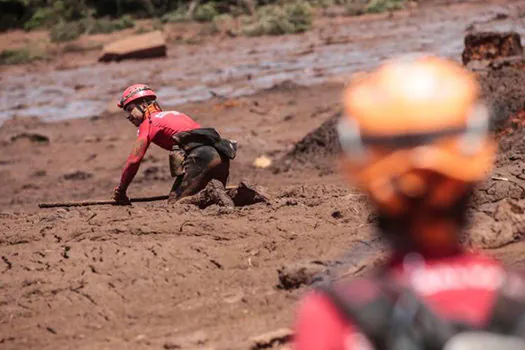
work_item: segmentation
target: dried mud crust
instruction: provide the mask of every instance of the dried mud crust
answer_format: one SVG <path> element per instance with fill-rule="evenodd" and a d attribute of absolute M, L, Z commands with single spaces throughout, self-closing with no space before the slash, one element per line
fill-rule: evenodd
<path fill-rule="evenodd" d="M 509 118 L 525 108 L 525 69 L 520 69 L 512 67 L 503 67 L 502 69 L 490 70 L 480 73 L 479 79 L 480 81 L 483 95 L 490 104 L 493 112 L 493 116 L 492 125 L 494 129 L 499 130 L 505 126 L 506 122 Z"/>
<path fill-rule="evenodd" d="M 477 60 L 492 60 L 503 57 L 518 56 L 523 53 L 523 49 L 519 33 L 513 32 L 476 32 L 467 34 L 464 40 L 465 49 L 462 54 L 462 58 L 463 64 L 467 65 L 470 61 Z"/>
<path fill-rule="evenodd" d="M 521 128 L 501 138 L 499 152 L 494 169 L 490 177 L 478 187 L 473 196 L 472 219 L 472 227 L 469 231 L 470 236 L 467 240 L 470 245 L 486 248 L 497 248 L 522 239 L 525 235 L 525 144 L 525 128 Z"/>

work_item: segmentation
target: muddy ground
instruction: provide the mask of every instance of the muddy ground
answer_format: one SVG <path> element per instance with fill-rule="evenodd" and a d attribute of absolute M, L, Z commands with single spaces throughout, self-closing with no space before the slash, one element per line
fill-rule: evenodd
<path fill-rule="evenodd" d="M 339 112 L 340 81 L 303 87 L 287 80 L 251 96 L 182 104 L 175 107 L 195 117 L 202 124 L 216 127 L 221 133 L 240 142 L 239 155 L 232 167 L 231 185 L 245 179 L 265 187 L 271 201 L 231 210 L 213 206 L 201 210 L 191 205 L 167 205 L 163 202 L 135 204 L 131 207 L 102 206 L 85 208 L 38 209 L 39 202 L 109 198 L 119 179 L 120 172 L 135 137 L 135 129 L 119 114 L 104 112 L 86 118 L 50 123 L 26 116 L 7 120 L 0 129 L 1 152 L 0 157 L 0 227 L 0 349 L 46 349 L 67 348 L 90 349 L 249 349 L 253 344 L 251 337 L 291 325 L 295 303 L 308 288 L 280 289 L 279 272 L 299 262 L 319 271 L 330 269 L 350 276 L 362 273 L 382 260 L 384 249 L 372 233 L 372 218 L 363 195 L 347 187 L 336 172 L 333 137 L 329 120 Z M 471 213 L 473 223 L 465 242 L 473 249 L 483 248 L 511 266 L 524 267 L 525 243 L 520 241 L 525 232 L 522 201 L 525 197 L 525 131 L 521 128 L 524 114 L 512 114 L 500 136 L 501 153 L 491 178 L 477 189 Z M 130 196 L 166 194 L 171 185 L 166 152 L 152 145 L 129 191 Z M 388 24 L 402 32 L 408 20 L 414 29 L 420 21 L 450 18 L 450 8 L 440 3 L 414 11 L 415 15 L 394 17 Z M 473 12 L 498 10 L 502 4 L 477 1 L 454 5 Z M 255 169 L 251 162 L 263 153 L 274 160 L 274 167 Z M 373 28 L 379 28 L 386 17 L 359 18 Z M 392 45 L 392 37 L 376 37 L 374 45 Z M 296 44 L 309 39 L 309 33 L 285 39 Z M 349 20 L 328 27 L 348 31 Z M 32 68 L 50 75 L 56 67 L 37 67 Z M 4 71 L 10 79 L 19 79 L 15 68 Z M 398 41 L 392 51 L 403 52 L 403 41 Z M 368 40 L 356 43 L 356 47 L 371 45 Z M 250 46 L 243 37 L 238 42 Z"/>

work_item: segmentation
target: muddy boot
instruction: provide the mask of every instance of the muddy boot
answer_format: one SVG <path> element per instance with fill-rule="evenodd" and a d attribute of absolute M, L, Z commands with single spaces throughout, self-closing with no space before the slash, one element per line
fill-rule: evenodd
<path fill-rule="evenodd" d="M 169 205 L 173 204 L 177 202 L 178 198 L 177 194 L 174 192 L 170 192 L 168 196 L 167 203 Z"/>
<path fill-rule="evenodd" d="M 223 207 L 234 207 L 234 203 L 232 199 L 227 194 L 223 184 L 217 180 L 211 180 L 207 185 L 202 191 L 195 195 L 182 198 L 178 201 L 181 204 L 192 204 L 197 206 L 201 209 L 204 209 L 212 205 L 217 205 Z"/>
<path fill-rule="evenodd" d="M 183 180 L 183 176 L 180 175 L 176 177 L 169 194 L 168 196 L 167 203 L 169 205 L 173 204 L 177 202 L 181 195 L 181 187 L 180 189 Z"/>
<path fill-rule="evenodd" d="M 210 181 L 210 182 L 206 187 L 204 191 L 203 191 L 210 200 L 211 203 L 226 207 L 234 207 L 234 203 L 231 197 L 229 197 L 223 184 L 219 181 L 214 179 Z"/>

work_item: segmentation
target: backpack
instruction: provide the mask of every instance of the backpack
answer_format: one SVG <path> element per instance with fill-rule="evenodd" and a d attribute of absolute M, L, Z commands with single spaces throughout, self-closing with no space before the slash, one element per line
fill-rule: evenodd
<path fill-rule="evenodd" d="M 445 320 L 434 313 L 416 293 L 413 289 L 390 278 L 384 273 L 369 279 L 356 280 L 349 285 L 340 285 L 330 284 L 318 287 L 319 291 L 326 296 L 344 319 L 358 327 L 376 349 L 387 350 L 508 350 L 525 349 L 525 280 L 520 276 L 511 272 L 506 272 L 505 280 L 496 293 L 496 298 L 488 321 L 483 327 L 477 328 L 464 322 Z M 363 301 L 355 292 L 373 296 Z"/>

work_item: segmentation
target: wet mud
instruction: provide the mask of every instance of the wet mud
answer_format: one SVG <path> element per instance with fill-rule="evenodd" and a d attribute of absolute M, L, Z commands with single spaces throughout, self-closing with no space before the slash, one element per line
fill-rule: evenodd
<path fill-rule="evenodd" d="M 169 41 L 166 59 L 97 64 L 98 52 L 78 53 L 66 53 L 57 62 L 26 68 L 2 68 L 2 83 L 0 87 L 0 123 L 15 116 L 36 117 L 49 121 L 100 115 L 108 109 L 113 109 L 123 86 L 140 81 L 148 82 L 155 88 L 166 105 L 174 105 L 187 102 L 203 101 L 217 95 L 233 98 L 264 90 L 280 82 L 291 80 L 297 84 L 309 85 L 338 80 L 343 75 L 372 66 L 393 54 L 425 51 L 460 59 L 464 44 L 464 34 L 469 25 L 478 30 L 486 29 L 502 31 L 514 30 L 521 35 L 525 34 L 521 16 L 520 1 L 475 1 L 422 2 L 420 6 L 393 13 L 356 17 L 322 17 L 315 22 L 313 30 L 305 34 L 283 37 L 239 38 L 204 38 L 196 45 L 173 41 Z M 183 26 L 167 36 L 183 35 L 186 26 Z M 503 18 L 496 16 L 501 13 L 508 15 Z"/>
<path fill-rule="evenodd" d="M 296 303 L 309 286 L 331 278 L 353 277 L 366 273 L 386 259 L 387 249 L 372 227 L 374 219 L 364 195 L 346 185 L 335 170 L 333 159 L 339 151 L 332 125 L 338 113 L 343 81 L 316 82 L 375 63 L 389 53 L 415 49 L 440 47 L 440 52 L 460 59 L 465 24 L 506 8 L 509 4 L 476 2 L 430 5 L 389 16 L 367 16 L 356 19 L 339 19 L 317 26 L 313 32 L 281 39 L 263 38 L 265 46 L 238 37 L 230 62 L 221 60 L 234 42 L 217 43 L 217 55 L 209 69 L 196 74 L 198 65 L 207 63 L 211 42 L 194 49 L 194 56 L 188 60 L 189 48 L 181 48 L 180 55 L 156 62 L 154 68 L 146 62 L 138 62 L 70 68 L 58 72 L 52 67 L 23 76 L 9 70 L 3 72 L 2 81 L 17 83 L 7 99 L 2 91 L 2 117 L 10 116 L 0 129 L 0 174 L 3 180 L 0 184 L 0 349 L 50 349 L 74 347 L 80 349 L 243 349 L 286 346 Z M 233 164 L 228 185 L 245 184 L 241 192 L 225 192 L 235 205 L 152 202 L 123 207 L 108 206 L 38 209 L 38 203 L 61 200 L 109 199 L 137 133 L 121 114 L 94 111 L 95 116 L 49 123 L 42 120 L 63 118 L 76 102 L 86 107 L 78 114 L 89 115 L 91 106 L 105 107 L 109 99 L 97 100 L 98 78 L 114 96 L 128 81 L 117 72 L 139 66 L 139 77 L 156 79 L 165 74 L 165 85 L 160 90 L 169 107 L 176 100 L 202 95 L 207 101 L 181 104 L 177 108 L 239 143 L 239 153 Z M 476 190 L 470 215 L 471 222 L 465 242 L 471 249 L 483 249 L 511 266 L 524 267 L 525 172 L 522 165 L 525 154 L 523 115 L 518 106 L 505 111 L 499 134 L 500 155 L 489 179 Z M 129 191 L 130 196 L 166 195 L 171 186 L 167 152 L 152 145 Z M 53 78 L 67 80 L 64 90 L 56 91 L 54 106 L 60 114 L 35 112 L 40 118 L 30 118 L 25 106 L 12 113 L 11 100 L 24 97 L 28 79 L 36 86 Z M 289 71 L 281 75 L 286 59 L 314 42 L 313 52 L 300 54 Z M 253 160 L 264 154 L 275 163 L 266 169 L 252 167 Z M 319 44 L 321 35 L 352 39 L 344 44 Z M 326 75 L 313 79 L 307 62 L 323 65 Z M 223 69 L 228 62 L 238 71 L 215 73 L 216 83 L 205 78 L 214 68 Z M 85 78 L 89 87 L 82 93 L 65 88 Z M 499 20 L 475 25 L 503 28 L 507 20 Z M 250 96 L 234 97 L 255 87 L 264 89 Z M 169 91 L 174 81 L 188 90 Z M 221 95 L 208 99 L 209 85 Z M 83 96 L 93 96 L 93 104 L 83 105 Z M 206 89 L 199 90 L 199 81 L 207 81 Z M 249 84 L 243 74 L 254 73 Z M 413 39 L 396 42 L 401 35 Z M 41 104 L 46 99 L 35 93 Z M 303 77 L 310 87 L 301 86 Z M 338 61 L 345 54 L 345 64 Z"/>

